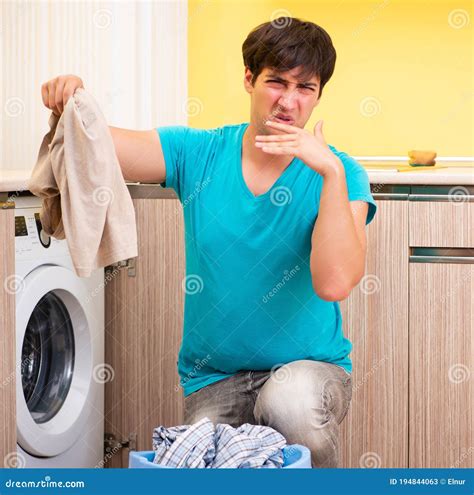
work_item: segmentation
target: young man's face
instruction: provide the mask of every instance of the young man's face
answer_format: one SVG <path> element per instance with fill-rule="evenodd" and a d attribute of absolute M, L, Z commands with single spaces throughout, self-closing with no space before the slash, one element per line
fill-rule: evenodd
<path fill-rule="evenodd" d="M 251 96 L 251 122 L 255 125 L 258 134 L 279 134 L 283 132 L 265 125 L 265 120 L 271 120 L 303 128 L 309 119 L 313 110 L 319 102 L 319 78 L 315 76 L 308 80 L 298 80 L 296 76 L 301 70 L 297 67 L 287 72 L 277 72 L 270 68 L 264 68 L 257 78 L 253 86 L 251 85 L 252 74 L 247 67 L 245 71 L 244 85 L 247 91 Z"/>

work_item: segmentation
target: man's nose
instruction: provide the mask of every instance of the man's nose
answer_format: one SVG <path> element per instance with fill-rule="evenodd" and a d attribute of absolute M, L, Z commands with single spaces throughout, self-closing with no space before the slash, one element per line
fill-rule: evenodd
<path fill-rule="evenodd" d="M 284 109 L 286 109 L 290 110 L 295 108 L 296 106 L 296 95 L 294 90 L 287 89 L 281 96 L 278 102 L 280 106 Z"/>

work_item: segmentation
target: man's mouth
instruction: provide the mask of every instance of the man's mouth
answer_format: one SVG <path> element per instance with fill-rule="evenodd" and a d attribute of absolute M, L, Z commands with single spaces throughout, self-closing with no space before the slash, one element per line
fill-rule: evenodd
<path fill-rule="evenodd" d="M 289 116 L 285 114 L 280 113 L 273 115 L 273 120 L 277 122 L 289 125 L 293 125 L 294 124 L 294 120 Z"/>

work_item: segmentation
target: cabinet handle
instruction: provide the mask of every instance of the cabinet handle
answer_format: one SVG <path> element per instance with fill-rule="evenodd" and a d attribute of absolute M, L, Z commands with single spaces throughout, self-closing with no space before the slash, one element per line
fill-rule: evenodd
<path fill-rule="evenodd" d="M 474 248 L 442 248 L 420 247 L 410 247 L 409 263 L 443 263 L 466 264 L 474 264 Z"/>
<path fill-rule="evenodd" d="M 463 203 L 474 202 L 474 186 L 466 185 L 432 185 L 426 186 L 412 185 L 410 189 L 409 200 L 417 202 L 421 201 L 444 202 Z"/>
<path fill-rule="evenodd" d="M 442 202 L 465 203 L 474 202 L 474 186 L 470 185 L 431 185 L 427 186 L 413 185 L 379 184 L 371 184 L 371 192 L 374 199 L 379 200 L 407 200 L 417 202 L 421 201 Z"/>
<path fill-rule="evenodd" d="M 454 195 L 434 194 L 409 194 L 409 201 L 417 201 L 417 202 L 421 201 L 442 202 L 451 202 L 456 204 L 457 201 Z M 465 203 L 474 202 L 474 195 L 466 194 L 461 195 L 463 196 L 459 196 L 459 203 Z"/>
<path fill-rule="evenodd" d="M 382 193 L 372 193 L 373 198 L 376 200 L 408 200 L 410 196 L 406 193 L 386 193 L 380 192 Z"/>

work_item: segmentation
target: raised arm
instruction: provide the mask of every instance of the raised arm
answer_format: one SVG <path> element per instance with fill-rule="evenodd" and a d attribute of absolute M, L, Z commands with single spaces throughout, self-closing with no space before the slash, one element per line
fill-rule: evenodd
<path fill-rule="evenodd" d="M 163 153 L 158 134 L 155 129 L 140 131 L 119 128 L 109 126 L 118 160 L 125 180 L 136 182 L 163 182 L 166 176 L 166 172 Z M 82 79 L 74 75 L 62 75 L 50 80 L 42 85 L 41 92 L 44 105 L 59 116 L 62 114 L 64 107 L 77 88 L 84 88 Z"/>
<path fill-rule="evenodd" d="M 125 180 L 137 182 L 156 182 L 160 183 L 165 180 L 166 174 L 165 163 L 163 153 L 158 134 L 155 129 L 150 130 L 140 131 L 118 128 L 109 126 L 110 131 L 113 139 L 116 152 L 121 168 Z"/>

